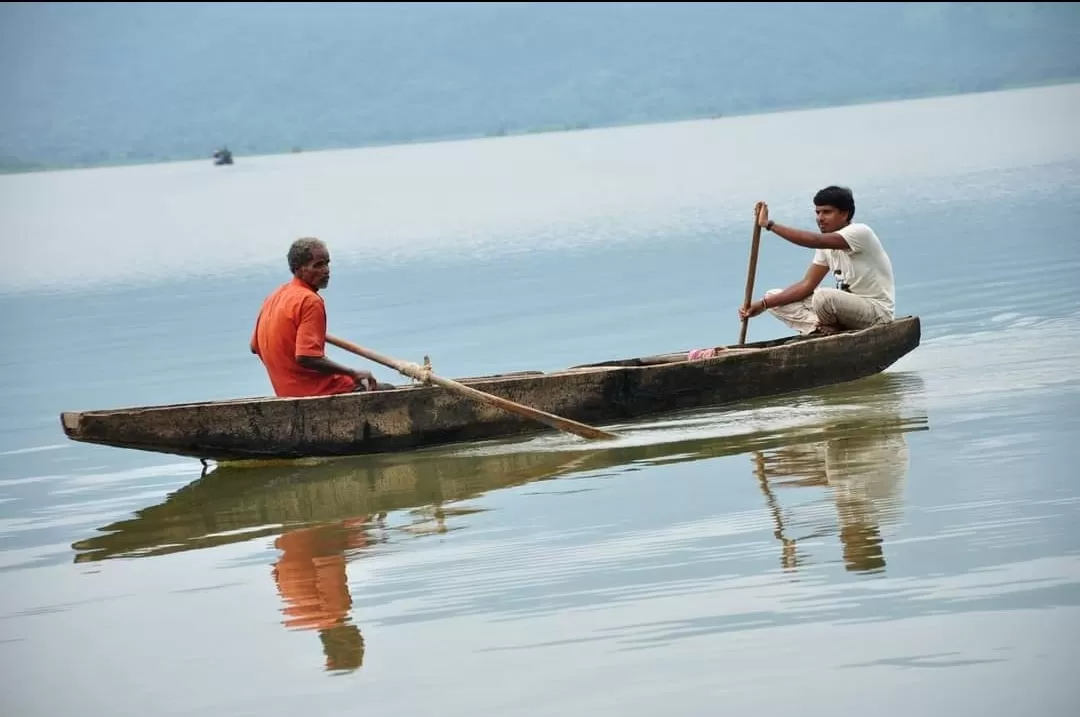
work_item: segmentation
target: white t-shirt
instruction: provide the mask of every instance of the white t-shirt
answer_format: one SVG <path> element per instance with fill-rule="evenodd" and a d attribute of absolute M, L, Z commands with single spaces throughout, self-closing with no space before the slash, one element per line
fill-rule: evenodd
<path fill-rule="evenodd" d="M 894 318 L 895 296 L 894 276 L 891 261 L 877 236 L 868 225 L 860 223 L 852 223 L 836 232 L 843 236 L 849 245 L 850 250 L 826 249 L 817 249 L 813 260 L 815 264 L 828 267 L 836 279 L 848 285 L 852 294 L 864 297 L 878 304 L 887 314 L 890 320 Z"/>

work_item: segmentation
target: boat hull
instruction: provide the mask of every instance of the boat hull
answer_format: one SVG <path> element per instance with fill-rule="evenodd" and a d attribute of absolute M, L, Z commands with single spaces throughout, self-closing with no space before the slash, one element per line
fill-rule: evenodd
<path fill-rule="evenodd" d="M 552 431 L 550 427 L 435 386 L 407 386 L 394 390 L 302 398 L 262 398 L 63 413 L 60 424 L 70 440 L 192 457 L 223 462 L 356 455 L 405 451 L 429 446 Z M 922 334 L 918 317 L 905 317 L 884 325 L 822 337 L 792 337 L 721 351 L 712 359 L 687 361 L 685 352 L 643 359 L 604 362 L 551 373 L 529 373 L 459 380 L 476 389 L 581 422 L 595 425 L 796 392 L 857 379 L 879 373 L 918 346 Z"/>

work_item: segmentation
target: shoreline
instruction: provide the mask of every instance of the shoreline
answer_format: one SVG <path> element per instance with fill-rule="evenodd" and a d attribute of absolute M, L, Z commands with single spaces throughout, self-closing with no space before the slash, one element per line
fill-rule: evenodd
<path fill-rule="evenodd" d="M 779 106 L 751 111 L 665 118 L 651 121 L 632 121 L 590 125 L 545 126 L 512 130 L 492 130 L 474 133 L 420 137 L 403 141 L 377 142 L 323 147 L 286 149 L 234 156 L 238 164 L 242 158 L 275 157 L 299 154 L 435 144 L 516 137 L 540 134 L 552 134 L 614 129 L 772 115 L 793 112 L 874 105 L 884 105 L 923 100 L 991 94 L 1080 84 L 1079 76 L 1028 83 L 1007 84 L 994 89 L 948 92 L 932 91 L 899 96 L 870 97 L 831 103 L 813 103 Z M 28 167 L 0 167 L 0 176 L 28 175 L 55 172 L 175 164 L 202 161 L 212 162 L 212 147 L 206 156 L 175 156 L 157 160 L 141 159 L 121 161 Z"/>

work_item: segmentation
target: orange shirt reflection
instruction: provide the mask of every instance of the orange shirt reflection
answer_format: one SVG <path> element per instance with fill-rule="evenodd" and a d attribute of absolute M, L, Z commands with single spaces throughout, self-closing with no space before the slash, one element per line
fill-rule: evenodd
<path fill-rule="evenodd" d="M 354 669 L 362 664 L 364 646 L 359 630 L 349 622 L 349 612 L 352 606 L 346 568 L 346 551 L 366 547 L 373 542 L 364 530 L 369 518 L 363 517 L 337 523 L 293 530 L 284 533 L 277 538 L 274 546 L 283 552 L 273 567 L 273 575 L 280 595 L 284 601 L 284 625 L 291 630 L 319 630 L 327 660 L 326 669 Z"/>

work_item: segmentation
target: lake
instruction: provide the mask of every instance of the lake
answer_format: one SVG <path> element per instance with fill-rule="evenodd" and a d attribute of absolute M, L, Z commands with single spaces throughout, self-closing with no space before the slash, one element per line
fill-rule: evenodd
<path fill-rule="evenodd" d="M 1067 637 L 1080 617 L 1080 442 L 1080 237 L 1080 84 L 1005 92 L 624 128 L 276 156 L 239 156 L 231 168 L 196 162 L 0 176 L 0 225 L 9 254 L 0 288 L 5 339 L 0 351 L 0 650 L 10 715 L 256 714 L 625 715 L 770 714 L 1071 714 L 1078 649 Z M 922 318 L 922 345 L 878 377 L 813 391 L 637 422 L 607 448 L 561 433 L 302 466 L 209 471 L 190 459 L 71 443 L 60 430 L 59 412 L 268 394 L 270 383 L 246 346 L 260 302 L 287 277 L 285 251 L 296 236 L 319 235 L 330 247 L 335 273 L 325 294 L 331 333 L 407 361 L 430 355 L 436 372 L 450 377 L 563 366 L 737 342 L 755 200 L 766 200 L 776 221 L 813 229 L 812 194 L 832 182 L 853 187 L 857 213 L 883 240 L 897 275 L 897 313 Z M 800 279 L 813 253 L 764 232 L 754 295 Z M 789 334 L 781 323 L 765 316 L 750 323 L 750 341 Z M 408 380 L 332 348 L 331 355 L 394 383 Z"/>

